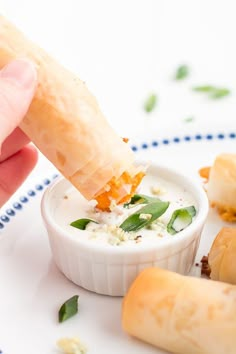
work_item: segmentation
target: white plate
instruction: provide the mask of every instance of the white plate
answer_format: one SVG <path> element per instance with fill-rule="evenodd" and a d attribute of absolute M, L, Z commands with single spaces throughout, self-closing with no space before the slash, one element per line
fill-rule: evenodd
<path fill-rule="evenodd" d="M 128 336 L 121 330 L 121 306 L 122 298 L 114 298 L 91 293 L 75 285 L 66 279 L 58 270 L 52 260 L 46 232 L 41 220 L 40 209 L 40 200 L 47 183 L 46 178 L 51 180 L 56 170 L 41 156 L 38 166 L 32 175 L 1 211 L 2 223 L 3 227 L 0 231 L 0 347 L 3 354 L 54 354 L 59 353 L 55 342 L 60 338 L 78 336 L 87 345 L 89 354 L 128 354 L 133 353 L 140 354 L 165 353 Z M 212 163 L 216 155 L 222 152 L 235 152 L 236 136 L 234 132 L 221 135 L 193 135 L 188 138 L 182 137 L 173 138 L 163 141 L 144 141 L 135 146 L 137 153 L 137 157 L 147 160 L 154 160 L 180 170 L 198 179 L 198 169 Z M 214 210 L 211 210 L 203 234 L 196 262 L 199 262 L 202 256 L 208 253 L 211 242 L 224 223 L 219 219 Z M 64 301 L 75 294 L 79 294 L 79 314 L 60 325 L 57 320 L 58 309 Z M 8 210 L 15 210 L 15 215 L 6 220 Z M 20 202 L 22 208 L 17 210 L 12 204 Z M 200 268 L 194 267 L 193 274 L 199 275 Z M 37 193 L 32 196 L 28 195 L 29 189 Z"/>

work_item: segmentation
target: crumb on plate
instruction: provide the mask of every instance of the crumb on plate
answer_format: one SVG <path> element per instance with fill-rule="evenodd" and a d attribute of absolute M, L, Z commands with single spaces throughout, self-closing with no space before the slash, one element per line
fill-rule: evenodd
<path fill-rule="evenodd" d="M 166 193 L 166 191 L 163 187 L 159 186 L 152 186 L 150 189 L 150 190 L 153 195 L 162 195 Z"/>
<path fill-rule="evenodd" d="M 86 354 L 87 352 L 87 350 L 86 346 L 82 343 L 78 337 L 73 337 L 71 338 L 62 338 L 57 341 L 57 344 L 64 354 Z"/>
<path fill-rule="evenodd" d="M 208 262 L 208 256 L 203 256 L 201 260 L 201 275 L 205 275 L 209 278 L 210 277 L 211 269 Z"/>

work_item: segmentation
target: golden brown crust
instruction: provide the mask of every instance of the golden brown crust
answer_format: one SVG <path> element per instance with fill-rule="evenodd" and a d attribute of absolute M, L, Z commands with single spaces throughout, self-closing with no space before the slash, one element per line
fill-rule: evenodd
<path fill-rule="evenodd" d="M 211 269 L 211 273 L 210 275 L 211 279 L 226 282 L 233 284 L 236 284 L 236 261 L 235 263 L 236 257 L 236 228 L 223 227 L 217 235 L 212 245 L 209 253 L 208 260 Z"/>
<path fill-rule="evenodd" d="M 211 207 L 216 208 L 218 213 L 222 220 L 223 220 L 227 222 L 236 222 L 236 208 L 221 204 L 222 203 L 216 202 L 211 202 Z"/>
<path fill-rule="evenodd" d="M 209 178 L 208 182 L 207 191 L 208 197 L 212 207 L 216 207 L 216 209 L 221 217 L 224 221 L 235 222 L 236 220 L 236 154 L 221 154 L 216 157 L 213 165 L 210 170 Z"/>
<path fill-rule="evenodd" d="M 220 354 L 224 353 L 231 354 L 235 354 L 236 342 L 236 319 L 235 315 L 236 311 L 236 287 L 228 284 L 213 281 L 199 278 L 183 276 L 172 272 L 157 268 L 150 268 L 143 271 L 135 280 L 124 299 L 122 310 L 122 325 L 124 330 L 131 335 L 136 337 L 153 345 L 177 354 Z"/>

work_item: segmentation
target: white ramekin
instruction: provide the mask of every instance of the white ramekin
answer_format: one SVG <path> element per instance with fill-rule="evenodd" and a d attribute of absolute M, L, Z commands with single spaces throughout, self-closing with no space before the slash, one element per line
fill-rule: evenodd
<path fill-rule="evenodd" d="M 58 225 L 54 219 L 53 213 L 60 199 L 64 196 L 67 189 L 71 186 L 69 182 L 63 178 L 59 178 L 46 190 L 42 199 L 41 209 L 43 219 L 47 229 L 52 253 L 55 262 L 63 274 L 73 282 L 84 288 L 97 293 L 114 296 L 123 296 L 135 278 L 144 268 L 156 266 L 174 271 L 183 274 L 187 274 L 190 270 L 193 264 L 199 244 L 201 232 L 208 213 L 208 200 L 205 192 L 200 184 L 196 181 L 164 166 L 157 166 L 154 164 L 148 168 L 156 173 L 157 177 L 163 178 L 183 186 L 192 195 L 196 202 L 197 215 L 191 225 L 173 237 L 156 244 L 147 244 L 140 247 L 129 248 L 116 246 L 104 247 L 104 245 L 82 242 Z"/>

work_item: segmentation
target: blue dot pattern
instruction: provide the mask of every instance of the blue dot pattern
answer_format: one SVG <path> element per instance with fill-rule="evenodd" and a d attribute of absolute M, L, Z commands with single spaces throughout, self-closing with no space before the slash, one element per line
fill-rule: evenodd
<path fill-rule="evenodd" d="M 27 203 L 28 202 L 28 198 L 24 196 L 22 196 L 21 198 L 20 196 L 20 201 L 23 203 Z"/>
<path fill-rule="evenodd" d="M 164 139 L 163 142 L 163 144 L 168 145 L 169 144 L 169 140 L 168 139 Z"/>
<path fill-rule="evenodd" d="M 235 132 L 231 132 L 227 134 L 221 133 L 219 133 L 215 135 L 210 133 L 205 135 L 201 134 L 200 133 L 192 136 L 191 135 L 187 135 L 182 137 L 177 137 L 177 136 L 171 139 L 164 139 L 159 141 L 157 140 L 153 141 L 150 146 L 146 143 L 142 143 L 140 147 L 136 145 L 131 146 L 132 150 L 136 152 L 137 151 L 144 149 L 145 150 L 149 148 L 150 147 L 158 147 L 162 145 L 168 145 L 172 143 L 180 143 L 181 141 L 185 142 L 196 141 L 208 140 L 206 141 L 217 140 L 221 140 L 229 138 L 230 139 L 236 139 L 236 134 Z"/>
<path fill-rule="evenodd" d="M 39 191 L 43 189 L 43 186 L 39 184 L 35 186 L 35 189 Z"/>
<path fill-rule="evenodd" d="M 225 138 L 224 134 L 218 134 L 217 138 L 218 136 L 218 139 L 224 139 Z"/>
<path fill-rule="evenodd" d="M 29 196 L 32 197 L 36 195 L 36 194 L 34 190 L 29 190 L 28 193 Z"/>
<path fill-rule="evenodd" d="M 12 209 L 7 209 L 6 212 L 6 214 L 10 216 L 14 216 L 15 215 L 15 211 Z"/>
<path fill-rule="evenodd" d="M 213 139 L 213 136 L 210 134 L 209 133 L 206 137 L 206 139 L 211 140 Z"/>
<path fill-rule="evenodd" d="M 162 145 L 168 145 L 173 142 L 174 143 L 180 143 L 181 141 L 185 142 L 206 140 L 210 141 L 216 139 L 222 140 L 227 138 L 232 139 L 236 139 L 236 132 L 231 132 L 227 134 L 219 133 L 215 135 L 211 134 L 201 135 L 203 134 L 197 134 L 193 136 L 187 135 L 181 138 L 176 136 L 172 139 L 164 139 L 161 141 L 156 140 L 151 142 L 150 146 L 146 143 L 142 143 L 140 148 L 136 145 L 131 146 L 131 149 L 135 152 L 141 149 L 145 150 L 151 147 L 156 148 Z M 0 230 L 4 228 L 7 223 L 9 223 L 10 219 L 15 216 L 16 212 L 21 210 L 23 207 L 23 205 L 29 201 L 29 197 L 35 197 L 37 192 L 41 192 L 45 186 L 49 185 L 52 181 L 48 178 L 45 178 L 41 184 L 37 184 L 34 189 L 29 190 L 27 193 L 28 197 L 26 196 L 22 196 L 19 198 L 19 202 L 13 202 L 12 208 L 6 209 L 6 215 L 0 215 Z M 52 180 L 58 177 L 58 174 L 54 174 L 52 177 Z M 0 349 L 0 354 L 2 354 L 2 352 Z"/>
<path fill-rule="evenodd" d="M 49 185 L 50 183 L 50 179 L 44 179 L 43 183 L 45 184 L 43 185 Z"/>
<path fill-rule="evenodd" d="M 10 221 L 10 218 L 8 216 L 4 215 L 2 215 L 1 217 L 0 215 L 0 220 L 5 223 Z"/>
<path fill-rule="evenodd" d="M 17 202 L 13 204 L 13 207 L 18 210 L 22 209 L 22 207 L 21 203 Z"/>
<path fill-rule="evenodd" d="M 203 138 L 201 134 L 197 134 L 195 137 L 196 140 L 201 140 Z"/>
<path fill-rule="evenodd" d="M 43 180 L 42 184 L 36 184 L 35 189 L 31 189 L 27 192 L 27 196 L 23 195 L 24 196 L 20 196 L 19 201 L 15 202 L 12 204 L 12 208 L 7 209 L 5 213 L 7 214 L 3 215 L 0 215 L 0 230 L 4 228 L 6 225 L 6 223 L 9 223 L 11 218 L 15 216 L 17 211 L 19 211 L 23 209 L 24 204 L 28 203 L 29 201 L 29 197 L 33 197 L 36 196 L 36 193 L 41 191 L 45 188 L 43 187 L 49 185 L 52 181 L 48 178 L 47 178 Z M 52 178 L 53 179 L 55 179 L 58 175 L 59 174 L 54 174 Z M 0 354 L 2 353 L 0 349 Z"/>
<path fill-rule="evenodd" d="M 173 140 L 173 142 L 178 143 L 180 142 L 180 138 L 178 137 L 174 137 Z"/>

